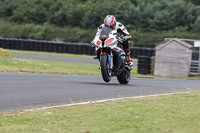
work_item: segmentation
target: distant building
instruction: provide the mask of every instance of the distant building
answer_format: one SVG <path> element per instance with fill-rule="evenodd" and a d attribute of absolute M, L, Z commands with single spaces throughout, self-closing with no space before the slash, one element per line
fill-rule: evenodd
<path fill-rule="evenodd" d="M 155 61 L 154 71 L 154 75 L 163 76 L 169 76 L 184 77 L 188 77 L 189 75 L 190 69 L 190 65 L 192 53 L 192 49 L 191 51 L 192 46 L 189 44 L 185 42 L 175 38 L 168 41 L 163 42 L 159 44 L 156 46 Z"/>

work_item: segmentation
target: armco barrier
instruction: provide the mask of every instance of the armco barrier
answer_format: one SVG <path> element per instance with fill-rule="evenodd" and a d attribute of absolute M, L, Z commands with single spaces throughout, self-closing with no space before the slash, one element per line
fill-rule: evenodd
<path fill-rule="evenodd" d="M 24 39 L 6 38 L 0 38 L 0 46 L 1 48 L 18 50 L 37 51 L 52 52 L 63 53 L 82 54 L 91 55 L 95 55 L 95 48 L 88 44 L 75 43 L 67 42 L 60 42 L 46 41 L 36 40 Z M 154 48 L 145 48 L 135 47 L 131 47 L 130 49 L 132 58 L 138 58 L 138 56 L 147 56 L 152 57 L 150 56 L 155 56 L 155 52 Z"/>

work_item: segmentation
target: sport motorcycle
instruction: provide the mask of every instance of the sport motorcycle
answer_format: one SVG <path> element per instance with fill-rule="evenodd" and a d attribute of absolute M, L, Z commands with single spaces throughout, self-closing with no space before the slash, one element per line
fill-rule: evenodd
<path fill-rule="evenodd" d="M 108 27 L 103 27 L 99 33 L 97 33 L 95 37 L 91 43 L 93 44 L 91 45 L 96 47 L 97 60 L 98 59 L 100 63 L 100 68 L 99 68 L 101 71 L 102 77 L 105 82 L 109 82 L 111 79 L 111 77 L 116 76 L 119 83 L 122 84 L 128 84 L 130 80 L 131 76 L 131 67 L 129 67 L 127 62 L 127 58 L 123 49 L 123 47 L 122 45 L 125 40 L 125 37 L 122 35 L 118 34 L 118 32 Z"/>

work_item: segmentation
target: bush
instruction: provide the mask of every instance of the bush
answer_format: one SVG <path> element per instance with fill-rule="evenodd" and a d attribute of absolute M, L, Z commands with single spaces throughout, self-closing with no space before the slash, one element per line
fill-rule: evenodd
<path fill-rule="evenodd" d="M 177 38 L 200 39 L 200 0 L 177 0 L 173 1 L 167 0 L 95 0 L 29 0 L 31 1 L 23 0 L 5 0 L 0 2 L 0 37 L 29 39 L 44 40 L 62 40 L 68 42 L 74 42 L 89 43 L 95 35 L 96 30 L 99 25 L 103 23 L 104 17 L 109 14 L 113 14 L 119 22 L 123 23 L 133 37 L 131 41 L 131 46 L 137 46 L 154 47 L 155 44 L 164 40 L 164 38 Z"/>
<path fill-rule="evenodd" d="M 63 27 L 55 27 L 51 25 L 48 24 L 40 25 L 31 24 L 19 25 L 11 23 L 7 23 L 7 24 L 0 23 L 0 36 L 6 38 L 16 38 L 29 39 L 29 38 L 37 40 L 45 40 L 54 41 L 56 40 L 68 42 L 88 43 L 92 42 L 91 41 L 94 37 L 97 30 L 97 28 L 84 29 L 79 27 L 71 27 L 67 26 Z M 195 25 L 191 25 L 195 27 L 197 31 L 189 32 L 187 31 L 187 27 L 178 27 L 172 30 L 162 31 L 149 32 L 145 32 L 141 29 L 132 29 L 131 27 L 127 27 L 128 31 L 129 31 L 133 38 L 131 41 L 131 46 L 144 47 L 155 47 L 155 44 L 162 42 L 166 38 L 198 39 L 200 39 L 200 35 L 198 22 L 200 21 L 199 17 L 196 21 Z"/>
<path fill-rule="evenodd" d="M 30 28 L 29 31 L 30 29 L 29 38 L 39 40 L 48 40 L 52 39 L 48 36 L 52 33 L 52 28 L 54 28 L 50 25 L 46 24 L 42 25 L 37 25 L 34 27 L 33 27 L 32 31 Z"/>
<path fill-rule="evenodd" d="M 133 38 L 131 44 L 131 46 L 144 47 L 155 47 L 155 44 L 157 44 L 164 41 L 165 38 L 172 38 L 189 39 L 195 39 L 200 40 L 200 32 L 188 32 L 187 33 L 186 28 L 182 27 L 184 28 L 176 28 L 173 30 L 157 32 L 142 32 L 139 30 L 131 30 L 130 33 L 131 34 Z"/>
<path fill-rule="evenodd" d="M 0 49 L 0 58 L 9 58 L 10 57 L 10 53 L 7 51 L 1 48 Z"/>

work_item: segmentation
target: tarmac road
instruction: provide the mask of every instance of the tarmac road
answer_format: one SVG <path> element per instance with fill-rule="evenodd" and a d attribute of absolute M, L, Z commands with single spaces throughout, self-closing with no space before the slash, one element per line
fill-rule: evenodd
<path fill-rule="evenodd" d="M 12 54 L 12 57 L 21 58 L 31 59 L 42 60 L 56 61 L 67 62 L 83 63 L 99 64 L 99 62 L 96 58 L 96 60 L 91 58 L 92 59 L 78 58 L 74 58 L 60 57 L 48 56 L 34 55 L 30 55 L 16 54 Z M 137 62 L 134 62 L 134 66 L 137 66 Z"/>
<path fill-rule="evenodd" d="M 15 54 L 10 55 L 13 57 L 20 58 L 32 59 L 41 60 L 57 61 L 65 62 L 69 62 L 82 63 L 88 63 L 95 64 L 99 64 L 99 61 L 91 58 L 92 59 L 79 58 L 75 58 L 59 57 L 49 56 L 35 55 L 31 55 Z"/>
<path fill-rule="evenodd" d="M 162 79 L 140 78 L 132 78 L 128 85 L 123 85 L 119 84 L 116 78 L 112 78 L 111 83 L 106 83 L 103 81 L 101 76 L 70 75 L 58 74 L 44 74 L 22 73 L 14 73 L 0 72 L 0 112 L 6 112 L 10 111 L 30 109 L 34 108 L 51 106 L 67 104 L 84 102 L 100 100 L 107 99 L 127 97 L 139 96 L 159 94 L 172 93 L 181 92 L 196 91 L 200 91 L 200 80 L 192 80 L 170 79 Z"/>

